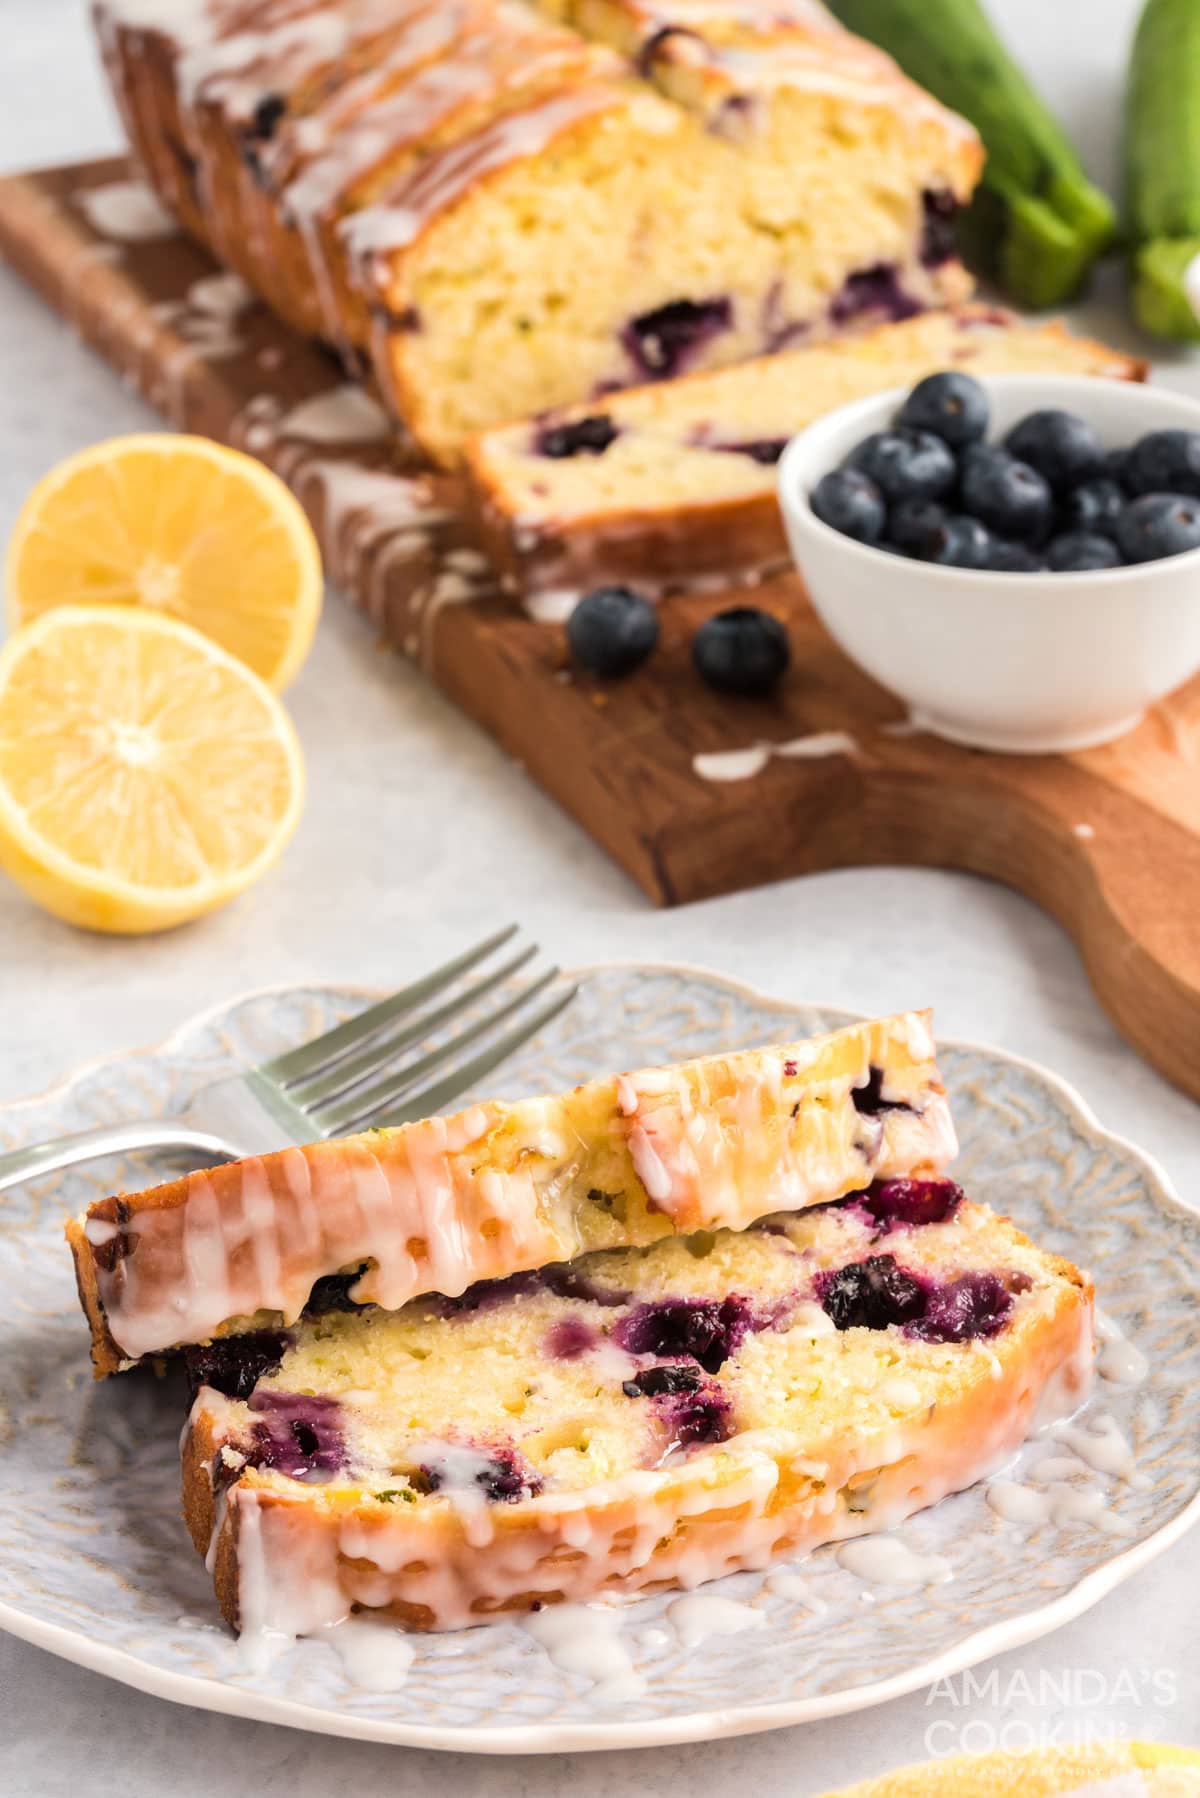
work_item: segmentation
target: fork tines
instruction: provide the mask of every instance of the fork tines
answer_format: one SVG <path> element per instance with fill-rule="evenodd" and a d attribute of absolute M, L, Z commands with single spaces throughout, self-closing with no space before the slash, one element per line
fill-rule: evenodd
<path fill-rule="evenodd" d="M 537 945 L 519 946 L 500 958 L 519 933 L 513 924 L 308 1045 L 280 1056 L 258 1072 L 308 1115 L 320 1136 L 342 1135 L 371 1124 L 398 1124 L 431 1115 L 457 1098 L 562 1011 L 578 989 L 561 985 L 557 966 L 539 975 L 522 973 L 538 954 Z"/>

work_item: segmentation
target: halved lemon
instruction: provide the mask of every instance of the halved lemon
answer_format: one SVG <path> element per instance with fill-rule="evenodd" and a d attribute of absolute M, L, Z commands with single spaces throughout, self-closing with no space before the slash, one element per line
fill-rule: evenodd
<path fill-rule="evenodd" d="M 165 433 L 126 436 L 102 442 L 59 464 L 33 489 L 19 516 L 6 554 L 5 577 L 10 624 L 16 629 L 56 606 L 92 603 L 137 605 L 190 623 L 253 669 L 277 692 L 297 673 L 311 646 L 321 608 L 323 587 L 320 551 L 299 502 L 277 476 L 252 458 L 203 438 Z"/>
<path fill-rule="evenodd" d="M 76 925 L 124 935 L 162 930 L 197 917 L 242 892 L 277 860 L 298 823 L 304 791 L 303 762 L 297 736 L 280 702 L 250 669 L 191 627 L 138 607 L 57 607 L 11 638 L 0 653 L 0 866 L 44 908 Z"/>

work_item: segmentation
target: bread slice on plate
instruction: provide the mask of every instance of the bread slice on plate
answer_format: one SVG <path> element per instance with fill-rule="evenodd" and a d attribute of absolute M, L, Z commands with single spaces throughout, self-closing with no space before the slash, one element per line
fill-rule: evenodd
<path fill-rule="evenodd" d="M 197 1393 L 183 1440 L 184 1503 L 193 1538 L 207 1558 L 225 1618 L 245 1632 L 285 1638 L 330 1627 L 358 1608 L 418 1630 L 456 1628 L 554 1602 L 697 1583 L 891 1525 L 985 1475 L 1015 1451 L 1035 1421 L 1072 1411 L 1086 1394 L 1092 1361 L 1091 1289 L 1085 1277 L 943 1179 L 881 1181 L 835 1204 L 778 1214 L 740 1232 L 701 1230 L 470 1288 L 456 1299 L 426 1296 L 391 1314 L 372 1308 L 312 1315 L 292 1329 L 218 1341 L 186 1357 Z"/>
<path fill-rule="evenodd" d="M 593 1249 L 644 1244 L 675 1234 L 746 1225 L 767 1213 L 832 1200 L 877 1178 L 939 1170 L 957 1149 L 925 1012 L 909 1012 L 796 1043 L 745 1051 L 593 1081 L 561 1096 L 473 1104 L 458 1114 L 237 1161 L 141 1192 L 104 1198 L 66 1225 L 99 1376 L 181 1347 L 229 1334 L 291 1326 L 310 1304 L 351 1301 L 395 1309 L 425 1292 L 458 1295 L 472 1284 L 563 1261 Z"/>
<path fill-rule="evenodd" d="M 788 550 L 775 494 L 775 465 L 789 437 L 840 405 L 955 367 L 979 374 L 1061 372 L 1143 379 L 1146 365 L 1053 323 L 1027 323 L 991 307 L 967 306 L 884 325 L 851 339 L 793 347 L 731 368 L 628 391 L 482 434 L 467 449 L 467 472 L 483 544 L 510 591 L 567 609 L 580 594 L 607 582 L 626 581 L 648 594 L 713 576 L 743 577 L 788 563 Z"/>

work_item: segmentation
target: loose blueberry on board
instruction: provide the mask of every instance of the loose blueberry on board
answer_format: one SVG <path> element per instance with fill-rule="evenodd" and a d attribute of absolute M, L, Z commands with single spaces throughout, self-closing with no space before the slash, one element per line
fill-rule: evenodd
<path fill-rule="evenodd" d="M 1095 531 L 1077 530 L 1059 534 L 1050 540 L 1045 549 L 1046 564 L 1051 572 L 1061 573 L 1095 571 L 1117 567 L 1122 564 L 1121 553 L 1112 539 Z"/>
<path fill-rule="evenodd" d="M 1104 473 L 1105 453 L 1097 432 L 1087 421 L 1065 410 L 1049 408 L 1032 412 L 1011 429 L 1003 442 L 1010 455 L 1034 468 L 1057 491 L 1062 491 Z"/>
<path fill-rule="evenodd" d="M 1053 501 L 1049 484 L 1034 468 L 994 445 L 972 445 L 964 456 L 961 489 L 963 509 L 998 535 L 1016 541 L 1039 543 L 1049 530 L 1053 515 Z"/>
<path fill-rule="evenodd" d="M 989 540 L 988 554 L 983 566 L 986 571 L 1013 573 L 1031 573 L 1044 572 L 1046 568 L 1045 560 L 1026 544 L 1011 542 L 993 534 Z"/>
<path fill-rule="evenodd" d="M 955 486 L 958 471 L 954 456 L 947 443 L 929 431 L 896 428 L 871 434 L 850 453 L 848 464 L 866 474 L 873 480 L 888 502 L 893 504 L 910 499 L 936 500 L 945 497 Z"/>
<path fill-rule="evenodd" d="M 534 448 L 537 455 L 552 459 L 568 459 L 583 455 L 602 455 L 619 435 L 619 431 L 608 414 L 594 414 L 573 422 L 543 425 L 536 431 Z"/>
<path fill-rule="evenodd" d="M 1200 499 L 1187 494 L 1147 493 L 1130 502 L 1121 515 L 1117 525 L 1117 542 L 1125 560 L 1130 563 L 1142 563 L 1174 556 L 1200 547 Z"/>
<path fill-rule="evenodd" d="M 904 403 L 897 418 L 898 425 L 919 431 L 932 432 L 956 449 L 985 438 L 990 420 L 990 406 L 985 388 L 970 376 L 954 370 L 929 375 L 916 385 Z"/>
<path fill-rule="evenodd" d="M 1127 451 L 1122 482 L 1131 494 L 1176 494 L 1200 496 L 1200 432 L 1177 429 L 1166 429 L 1147 434 Z"/>
<path fill-rule="evenodd" d="M 841 468 L 825 474 L 813 490 L 810 501 L 814 514 L 831 528 L 860 542 L 873 543 L 882 535 L 886 520 L 886 510 L 880 489 L 867 474 L 855 468 Z"/>
<path fill-rule="evenodd" d="M 693 641 L 693 663 L 701 678 L 720 691 L 747 696 L 766 695 L 783 675 L 790 661 L 790 646 L 786 629 L 778 619 L 754 607 L 734 607 L 711 617 L 700 626 Z"/>
<path fill-rule="evenodd" d="M 659 622 L 656 609 L 645 597 L 626 587 L 612 586 L 598 589 L 587 595 L 576 605 L 567 622 L 567 638 L 572 655 L 585 668 L 596 675 L 613 678 L 627 674 L 644 662 L 656 646 L 659 638 Z"/>
<path fill-rule="evenodd" d="M 821 1306 L 839 1331 L 860 1327 L 879 1330 L 908 1322 L 920 1316 L 925 1309 L 925 1294 L 920 1284 L 900 1267 L 891 1254 L 872 1257 L 819 1276 L 818 1290 Z"/>
<path fill-rule="evenodd" d="M 1062 495 L 1059 505 L 1057 521 L 1060 532 L 1093 531 L 1112 536 L 1118 516 L 1126 503 L 1126 496 L 1117 481 L 1106 475 L 1094 478 L 1080 484 Z"/>

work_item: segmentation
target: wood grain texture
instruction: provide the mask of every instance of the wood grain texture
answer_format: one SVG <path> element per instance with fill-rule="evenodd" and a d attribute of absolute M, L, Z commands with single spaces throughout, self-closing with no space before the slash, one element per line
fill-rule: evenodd
<path fill-rule="evenodd" d="M 904 734 L 900 704 L 852 666 L 829 641 L 793 576 L 755 588 L 752 599 L 785 619 L 793 640 L 794 666 L 778 693 L 765 703 L 724 698 L 703 687 L 690 668 L 689 643 L 699 619 L 747 595 L 743 591 L 672 597 L 664 606 L 661 651 L 630 680 L 602 685 L 568 668 L 560 629 L 529 620 L 501 597 L 471 538 L 453 478 L 428 474 L 394 441 L 307 442 L 292 429 L 296 405 L 337 388 L 343 376 L 327 353 L 292 336 L 260 306 L 249 304 L 222 339 L 207 327 L 194 284 L 215 272 L 207 256 L 181 238 L 116 246 L 96 237 L 79 205 L 80 194 L 130 176 L 122 160 L 0 180 L 0 248 L 31 284 L 176 424 L 249 449 L 280 470 L 312 515 L 334 581 L 454 702 L 486 729 L 659 903 L 674 904 L 835 866 L 893 863 L 960 868 L 1013 884 L 1059 919 L 1076 939 L 1100 999 L 1133 1045 L 1167 1077 L 1200 1098 L 1200 680 L 1177 693 L 1120 743 L 1066 757 L 1004 757 L 953 747 L 924 734 Z M 848 733 L 854 744 L 817 757 L 774 755 L 750 778 L 718 783 L 697 774 L 694 757 L 764 744 L 781 745 L 827 730 Z"/>

